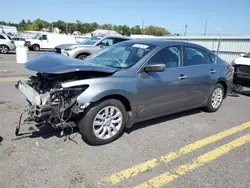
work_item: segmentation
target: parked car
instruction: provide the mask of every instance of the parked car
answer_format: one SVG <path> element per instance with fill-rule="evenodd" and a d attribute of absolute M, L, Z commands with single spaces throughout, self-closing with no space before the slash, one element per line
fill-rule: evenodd
<path fill-rule="evenodd" d="M 110 46 L 119 42 L 125 41 L 131 39 L 130 37 L 122 36 L 106 36 L 102 37 L 94 36 L 86 40 L 81 43 L 73 44 L 66 44 L 60 45 L 55 47 L 55 51 L 56 53 L 60 53 L 67 56 L 72 57 L 70 58 L 84 59 L 88 56 L 106 47 Z"/>
<path fill-rule="evenodd" d="M 0 34 L 0 53 L 6 54 L 10 51 L 14 51 L 16 48 L 16 47 L 13 40 L 8 35 L 4 34 Z"/>
<path fill-rule="evenodd" d="M 232 63 L 235 69 L 234 74 L 234 82 L 237 83 L 241 82 L 250 81 L 250 52 L 246 53 L 240 54 L 240 57 L 236 58 Z"/>
<path fill-rule="evenodd" d="M 71 43 L 76 42 L 76 37 L 72 35 L 59 34 L 55 33 L 38 33 L 32 38 L 28 39 L 25 41 L 25 45 L 29 47 L 29 49 L 34 51 L 38 51 L 41 49 L 54 49 L 55 47 L 55 46 L 66 43 Z"/>
<path fill-rule="evenodd" d="M 36 76 L 31 76 L 28 82 L 20 81 L 16 84 L 16 88 L 25 95 L 30 106 L 28 120 L 38 122 L 46 122 L 56 128 L 70 126 L 78 126 L 81 134 L 86 141 L 93 145 L 106 144 L 112 142 L 122 134 L 124 127 L 130 128 L 135 123 L 154 118 L 170 114 L 195 108 L 203 107 L 207 112 L 213 112 L 217 111 L 228 94 L 231 84 L 234 70 L 231 64 L 226 62 L 207 49 L 199 45 L 190 43 L 168 40 L 128 40 L 111 46 L 100 51 L 90 56 L 83 61 L 71 58 L 54 53 L 43 53 L 26 63 L 25 67 L 30 70 L 38 72 Z M 19 125 L 16 130 L 19 131 Z"/>

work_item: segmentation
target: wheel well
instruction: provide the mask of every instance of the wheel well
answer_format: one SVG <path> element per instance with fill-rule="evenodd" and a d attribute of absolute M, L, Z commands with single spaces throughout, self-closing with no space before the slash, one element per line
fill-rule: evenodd
<path fill-rule="evenodd" d="M 38 44 L 33 44 L 32 47 L 37 46 L 41 47 L 40 46 L 39 44 Z"/>
<path fill-rule="evenodd" d="M 81 53 L 76 56 L 77 59 L 80 55 L 85 55 L 89 56 L 91 54 L 89 53 L 84 52 L 86 53 Z"/>
<path fill-rule="evenodd" d="M 10 51 L 10 49 L 7 45 L 3 44 L 0 45 L 0 46 L 4 46 L 8 48 Z"/>
<path fill-rule="evenodd" d="M 220 81 L 216 83 L 219 84 L 217 83 L 221 84 L 223 86 L 224 90 L 224 97 L 225 99 L 225 95 L 227 92 L 228 88 L 227 84 L 223 81 Z"/>
<path fill-rule="evenodd" d="M 100 99 L 100 101 L 111 99 L 116 99 L 122 102 L 126 110 L 127 111 L 131 111 L 131 108 L 129 100 L 125 97 L 121 95 L 110 95 L 106 96 Z"/>

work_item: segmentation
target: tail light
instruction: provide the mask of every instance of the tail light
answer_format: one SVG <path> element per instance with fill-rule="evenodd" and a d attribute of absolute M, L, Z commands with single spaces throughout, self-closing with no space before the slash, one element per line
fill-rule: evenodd
<path fill-rule="evenodd" d="M 232 66 L 228 66 L 227 68 L 229 72 L 234 72 L 234 67 Z"/>

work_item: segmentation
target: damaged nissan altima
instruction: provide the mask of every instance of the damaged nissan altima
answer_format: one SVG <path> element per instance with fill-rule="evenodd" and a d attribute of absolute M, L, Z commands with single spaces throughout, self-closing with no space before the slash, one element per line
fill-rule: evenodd
<path fill-rule="evenodd" d="M 26 110 L 27 114 L 25 121 L 39 123 L 45 123 L 55 128 L 78 127 L 81 134 L 87 142 L 93 145 L 107 144 L 113 141 L 121 135 L 125 127 L 130 128 L 134 123 L 181 111 L 204 106 L 207 111 L 214 112 L 218 110 L 221 105 L 223 100 L 227 95 L 232 78 L 233 72 L 231 65 L 221 59 L 208 50 L 201 46 L 189 43 L 175 41 L 155 40 L 130 40 L 113 45 L 98 52 L 90 56 L 83 61 L 69 58 L 59 54 L 47 52 L 43 53 L 28 61 L 24 66 L 28 69 L 36 72 L 36 75 L 32 76 L 26 81 L 18 80 L 16 87 L 26 98 L 28 105 Z M 17 135 L 19 131 L 20 123 L 16 130 Z"/>

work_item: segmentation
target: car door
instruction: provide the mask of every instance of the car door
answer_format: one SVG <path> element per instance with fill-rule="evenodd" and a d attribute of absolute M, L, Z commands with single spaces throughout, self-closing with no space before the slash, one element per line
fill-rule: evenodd
<path fill-rule="evenodd" d="M 210 93 L 212 86 L 213 86 L 217 79 L 217 73 L 216 56 L 211 53 L 205 50 L 198 47 L 190 46 L 185 46 L 183 47 L 184 51 L 184 62 L 183 66 L 187 68 L 189 73 L 188 78 L 188 94 L 187 92 L 188 99 L 187 106 L 202 104 L 207 98 Z"/>
<path fill-rule="evenodd" d="M 51 48 L 51 46 L 48 40 L 48 39 L 47 35 L 42 35 L 38 38 L 41 40 L 41 48 Z"/>
<path fill-rule="evenodd" d="M 165 64 L 166 68 L 164 72 L 149 72 L 143 71 L 138 74 L 139 79 L 137 87 L 139 94 L 140 98 L 137 107 L 137 118 L 143 118 L 156 115 L 158 114 L 162 114 L 179 109 L 184 107 L 187 100 L 186 94 L 187 76 L 188 72 L 186 67 L 182 67 L 182 50 L 181 46 L 169 46 L 161 49 L 152 56 L 146 64 Z"/>

